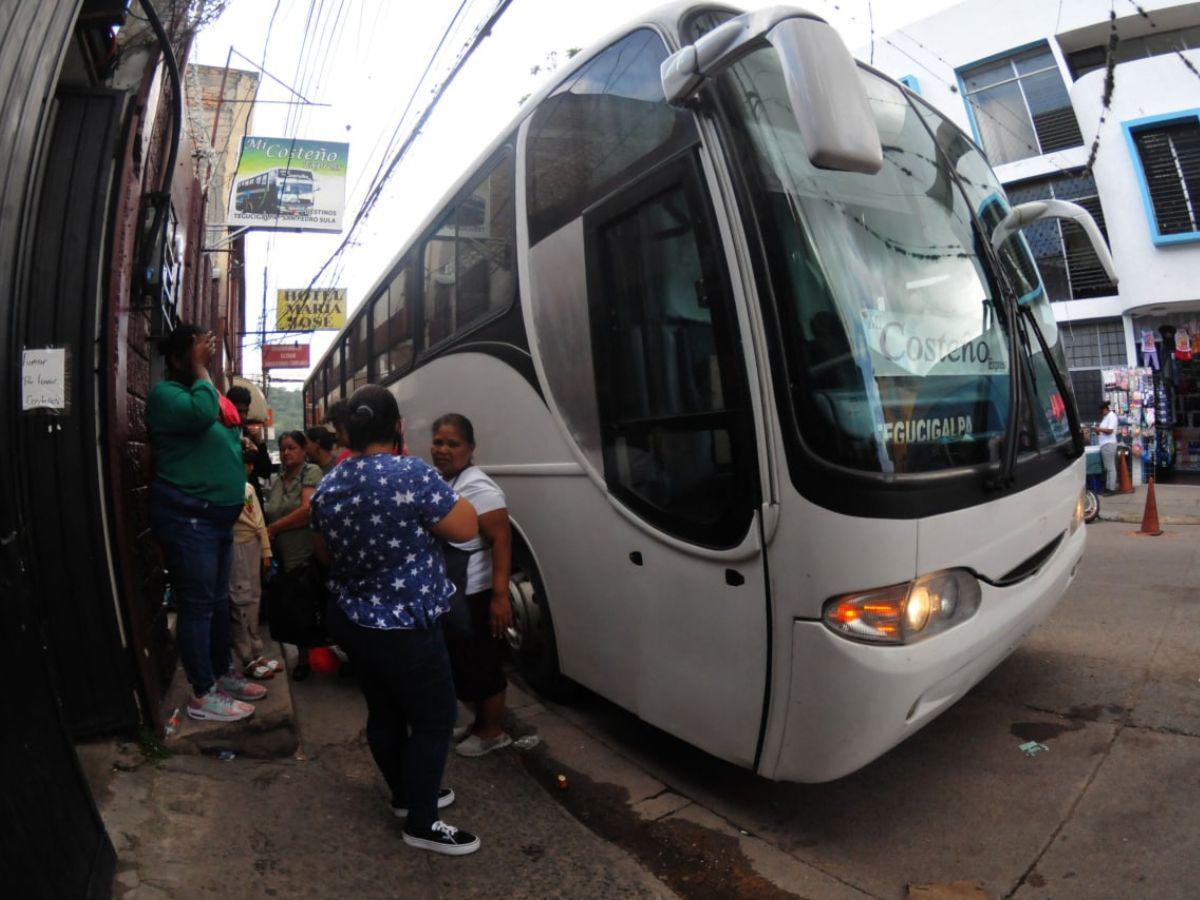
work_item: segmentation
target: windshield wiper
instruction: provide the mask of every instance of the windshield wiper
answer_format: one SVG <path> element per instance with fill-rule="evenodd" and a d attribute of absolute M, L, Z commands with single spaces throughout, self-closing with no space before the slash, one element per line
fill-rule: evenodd
<path fill-rule="evenodd" d="M 1022 305 L 1020 308 L 1036 338 L 1040 349 L 1050 371 L 1064 406 L 1072 439 L 1072 456 L 1076 457 L 1084 452 L 1081 424 L 1078 419 L 1078 412 L 1074 404 L 1068 401 L 1072 395 L 1068 392 L 1065 378 L 1047 343 L 1031 307 Z"/>
<path fill-rule="evenodd" d="M 998 308 L 1003 309 L 1007 326 L 1010 367 L 1009 406 L 1004 435 L 1004 446 L 995 479 L 989 479 L 989 486 L 1002 489 L 1012 485 L 1017 455 L 1020 406 L 1025 393 L 1022 389 L 1025 368 L 1023 362 L 1028 360 L 1032 376 L 1032 352 L 1021 358 L 1018 330 L 1021 326 L 1020 317 L 1023 313 L 1031 326 L 1064 405 L 1072 435 L 1073 457 L 1083 453 L 1082 432 L 1074 404 L 1069 402 L 1070 394 L 1065 377 L 1051 353 L 1030 307 L 1021 305 L 1007 269 L 990 241 L 990 236 L 970 199 L 962 178 L 944 146 L 910 97 L 906 96 L 906 101 L 928 135 L 951 180 L 965 204 L 977 240 L 983 249 L 983 255 L 993 272 L 999 298 Z M 1028 335 L 1024 334 L 1024 341 L 1028 346 Z"/>

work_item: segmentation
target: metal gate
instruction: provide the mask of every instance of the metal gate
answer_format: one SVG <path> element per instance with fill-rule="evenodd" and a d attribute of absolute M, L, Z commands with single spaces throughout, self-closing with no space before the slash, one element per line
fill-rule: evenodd
<path fill-rule="evenodd" d="M 68 412 L 64 415 L 24 413 L 19 431 L 29 534 L 44 605 L 47 630 L 68 726 L 76 737 L 132 729 L 139 719 L 133 691 L 134 677 L 117 607 L 106 533 L 101 478 L 101 393 L 110 379 L 97 363 L 106 357 L 99 344 L 107 236 L 116 155 L 126 94 L 114 90 L 68 90 L 58 92 L 30 248 L 24 299 L 26 307 L 21 333 L 25 348 L 65 347 L 68 364 Z"/>
<path fill-rule="evenodd" d="M 108 896 L 116 859 L 81 772 L 64 723 L 56 686 L 58 678 L 47 647 L 44 614 L 48 600 L 71 603 L 71 598 L 49 598 L 34 575 L 26 479 L 20 428 L 20 369 L 30 244 L 39 188 L 40 155 L 45 151 L 51 99 L 66 44 L 79 11 L 79 0 L 0 0 L 0 137 L 0 374 L 0 515 L 0 678 L 7 688 L 0 692 L 0 816 L 4 837 L 0 844 L 0 881 L 6 894 L 31 897 Z"/>

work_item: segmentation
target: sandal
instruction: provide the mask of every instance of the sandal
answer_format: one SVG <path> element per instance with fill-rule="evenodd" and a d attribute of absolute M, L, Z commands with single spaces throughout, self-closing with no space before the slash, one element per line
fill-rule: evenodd
<path fill-rule="evenodd" d="M 274 677 L 275 673 L 280 667 L 278 662 L 274 660 L 268 660 L 260 657 L 250 662 L 245 668 L 244 673 L 247 677 L 257 680 L 268 680 Z"/>

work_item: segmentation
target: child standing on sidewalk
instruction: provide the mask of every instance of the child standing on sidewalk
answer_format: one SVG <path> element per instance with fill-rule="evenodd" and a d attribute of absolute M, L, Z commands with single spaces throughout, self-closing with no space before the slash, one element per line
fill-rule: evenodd
<path fill-rule="evenodd" d="M 254 487 L 247 481 L 242 512 L 235 524 L 230 583 L 232 626 L 232 644 L 247 677 L 263 680 L 271 678 L 280 667 L 279 661 L 266 659 L 261 655 L 264 647 L 259 631 L 259 611 L 261 600 L 262 577 L 269 570 L 272 554 L 265 519 Z M 248 478 L 253 470 L 254 460 L 252 456 L 245 463 Z"/>

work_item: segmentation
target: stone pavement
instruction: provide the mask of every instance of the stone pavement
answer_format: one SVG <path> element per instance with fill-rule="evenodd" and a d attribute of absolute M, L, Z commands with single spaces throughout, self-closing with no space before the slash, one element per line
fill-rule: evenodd
<path fill-rule="evenodd" d="M 481 834 L 483 848 L 465 859 L 435 856 L 406 847 L 364 740 L 365 707 L 353 682 L 314 674 L 308 681 L 292 686 L 302 745 L 293 758 L 221 760 L 214 756 L 177 754 L 161 760 L 145 759 L 137 748 L 106 741 L 82 746 L 80 755 L 119 859 L 114 896 L 131 899 L 197 896 L 314 898 L 321 897 L 661 897 L 674 895 L 629 856 L 584 827 L 526 772 L 515 748 L 472 761 L 451 756 L 445 783 L 455 789 L 459 801 L 446 811 L 446 820 Z"/>
<path fill-rule="evenodd" d="M 1200 485 L 1184 484 L 1155 484 L 1155 496 L 1160 524 L 1167 525 L 1200 524 Z M 1141 524 L 1146 500 L 1147 486 L 1137 486 L 1133 493 L 1100 496 L 1100 520 L 1136 524 Z"/>

